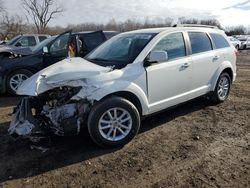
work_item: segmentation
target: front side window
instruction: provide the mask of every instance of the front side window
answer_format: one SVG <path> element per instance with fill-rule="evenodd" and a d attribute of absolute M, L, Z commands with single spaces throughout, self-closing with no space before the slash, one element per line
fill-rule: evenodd
<path fill-rule="evenodd" d="M 230 47 L 229 43 L 227 41 L 222 35 L 215 33 L 210 33 L 210 35 L 216 48 L 217 49 Z M 236 41 L 235 39 L 231 38 L 232 41 Z"/>
<path fill-rule="evenodd" d="M 55 39 L 55 37 L 53 36 L 44 40 L 33 48 L 32 51 L 36 53 L 37 52 L 41 51 L 43 48 L 44 47 L 48 45 L 51 41 Z"/>
<path fill-rule="evenodd" d="M 62 50 L 66 50 L 68 45 L 69 37 L 70 33 L 66 33 L 57 38 L 54 42 L 50 47 L 50 52 L 54 52 Z"/>
<path fill-rule="evenodd" d="M 206 33 L 200 32 L 188 32 L 188 33 L 190 40 L 192 52 L 192 54 L 195 54 L 204 52 L 212 50 L 212 45 L 210 40 Z"/>
<path fill-rule="evenodd" d="M 36 44 L 36 42 L 35 37 L 31 36 L 26 36 L 28 37 L 23 37 L 17 42 L 16 46 L 27 47 L 31 46 L 35 46 Z"/>
<path fill-rule="evenodd" d="M 182 33 L 174 33 L 166 36 L 162 39 L 159 42 L 154 48 L 152 51 L 163 51 L 167 52 L 169 61 L 170 60 L 180 58 L 186 56 L 186 51 L 185 44 L 184 40 L 183 35 Z"/>

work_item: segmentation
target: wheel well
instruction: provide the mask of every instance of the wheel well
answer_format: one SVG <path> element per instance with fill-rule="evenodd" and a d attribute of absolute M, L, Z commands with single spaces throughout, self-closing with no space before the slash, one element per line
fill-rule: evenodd
<path fill-rule="evenodd" d="M 4 78 L 6 87 L 7 85 L 7 80 L 10 75 L 15 72 L 21 70 L 25 70 L 30 71 L 33 75 L 36 71 L 32 69 L 27 67 L 28 68 L 19 68 L 13 69 L 7 72 Z"/>
<path fill-rule="evenodd" d="M 7 79 L 8 76 L 17 71 L 21 70 L 25 70 L 29 71 L 34 74 L 34 73 L 38 72 L 37 71 L 33 69 L 28 67 L 23 68 L 19 67 L 21 68 L 16 68 L 8 71 L 5 75 L 6 75 L 5 78 Z"/>
<path fill-rule="evenodd" d="M 102 100 L 109 98 L 113 96 L 121 97 L 126 99 L 133 103 L 135 105 L 139 112 L 142 117 L 142 107 L 140 101 L 136 95 L 130 92 L 126 91 L 118 91 L 120 92 L 116 92 L 108 95 L 103 98 Z"/>
<path fill-rule="evenodd" d="M 233 70 L 232 72 L 231 68 L 227 68 L 223 70 L 222 73 L 226 72 L 227 73 L 228 73 L 232 82 L 233 79 Z"/>

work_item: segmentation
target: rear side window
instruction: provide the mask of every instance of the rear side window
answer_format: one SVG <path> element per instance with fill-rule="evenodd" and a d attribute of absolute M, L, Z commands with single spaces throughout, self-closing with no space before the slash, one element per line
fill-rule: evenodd
<path fill-rule="evenodd" d="M 210 33 L 210 35 L 216 48 L 216 49 L 225 48 L 229 47 L 230 46 L 226 39 L 221 35 L 216 33 Z"/>
<path fill-rule="evenodd" d="M 175 59 L 186 56 L 186 50 L 183 35 L 182 33 L 174 33 L 168 35 L 159 41 L 159 42 L 154 48 L 152 51 L 166 51 L 168 54 L 168 60 Z"/>
<path fill-rule="evenodd" d="M 40 36 L 38 37 L 40 42 L 41 42 L 46 39 L 48 38 L 45 36 Z"/>
<path fill-rule="evenodd" d="M 188 32 L 189 37 L 190 39 L 192 51 L 192 54 L 195 54 L 204 52 L 212 50 L 212 45 L 210 40 L 206 33 L 200 32 Z"/>

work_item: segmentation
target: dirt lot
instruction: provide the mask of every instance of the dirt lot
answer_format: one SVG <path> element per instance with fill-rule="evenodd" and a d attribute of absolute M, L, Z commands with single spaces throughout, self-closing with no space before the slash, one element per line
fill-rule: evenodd
<path fill-rule="evenodd" d="M 71 138 L 53 138 L 51 149 L 45 153 L 35 150 L 31 150 L 27 142 L 19 140 L 15 142 L 6 134 L 10 118 L 8 114 L 12 111 L 12 107 L 17 103 L 18 99 L 13 97 L 0 96 L 0 187 L 250 187 L 250 52 L 241 52 L 238 62 L 238 77 L 232 88 L 231 95 L 225 103 L 214 106 L 203 98 L 198 99 L 181 106 L 148 118 L 143 121 L 140 133 L 133 141 L 121 149 L 117 150 L 105 150 L 97 147 L 91 142 L 87 133 Z"/>

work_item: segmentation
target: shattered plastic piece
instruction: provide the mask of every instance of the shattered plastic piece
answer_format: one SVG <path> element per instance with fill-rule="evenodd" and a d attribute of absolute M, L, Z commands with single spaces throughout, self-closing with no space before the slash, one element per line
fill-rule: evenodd
<path fill-rule="evenodd" d="M 22 135 L 22 136 L 31 134 L 32 130 L 35 126 L 35 122 L 36 122 L 32 115 L 31 109 L 29 103 L 28 99 L 27 97 L 23 99 L 16 109 L 16 111 L 12 116 L 12 120 L 10 126 L 8 130 L 11 135 L 13 134 Z"/>

